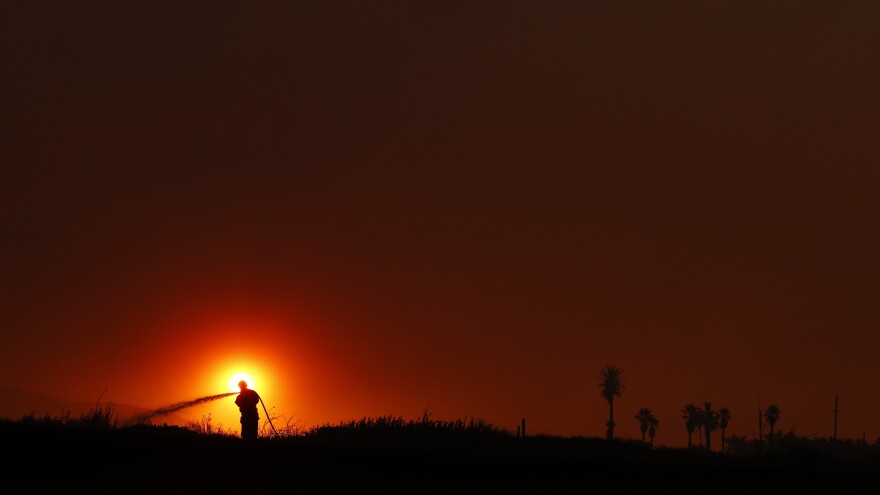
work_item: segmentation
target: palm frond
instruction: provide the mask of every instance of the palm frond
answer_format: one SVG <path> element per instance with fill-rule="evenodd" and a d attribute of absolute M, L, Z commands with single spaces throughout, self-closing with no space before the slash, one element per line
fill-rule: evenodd
<path fill-rule="evenodd" d="M 599 380 L 600 395 L 607 401 L 613 401 L 614 397 L 620 397 L 625 387 L 622 377 L 623 371 L 612 364 L 600 369 Z"/>

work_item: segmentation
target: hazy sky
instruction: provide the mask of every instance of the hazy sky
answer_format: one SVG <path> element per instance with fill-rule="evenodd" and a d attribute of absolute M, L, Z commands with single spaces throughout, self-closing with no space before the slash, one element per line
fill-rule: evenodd
<path fill-rule="evenodd" d="M 603 435 L 608 409 L 597 391 L 597 373 L 606 363 L 622 367 L 627 387 L 615 408 L 619 435 L 637 437 L 636 410 L 649 406 L 661 420 L 657 442 L 681 446 L 687 439 L 679 411 L 687 403 L 708 401 L 732 411 L 730 432 L 751 436 L 757 407 L 775 402 L 783 412 L 779 428 L 830 436 L 834 393 L 840 392 L 842 436 L 880 436 L 878 383 L 880 118 L 880 5 L 876 2 L 293 2 L 289 5 L 218 2 L 107 2 L 4 2 L 0 8 L 1 109 L 0 118 L 0 384 L 77 400 L 103 399 L 151 407 L 225 391 L 232 371 L 250 371 L 267 405 L 312 424 L 388 413 L 413 418 L 429 406 L 436 418 L 480 417 L 509 428 L 526 416 L 531 433 Z M 231 401 L 216 404 L 214 413 L 237 428 L 237 411 Z"/>

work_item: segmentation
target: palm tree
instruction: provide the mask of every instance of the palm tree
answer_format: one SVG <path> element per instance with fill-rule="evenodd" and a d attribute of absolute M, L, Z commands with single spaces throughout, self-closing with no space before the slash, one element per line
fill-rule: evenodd
<path fill-rule="evenodd" d="M 722 408 L 718 411 L 719 425 L 721 432 L 721 451 L 725 452 L 726 434 L 726 430 L 729 424 L 729 421 L 731 417 L 730 412 L 727 408 Z"/>
<path fill-rule="evenodd" d="M 706 435 L 706 446 L 707 450 L 711 451 L 711 432 L 718 430 L 718 413 L 712 410 L 712 406 L 711 402 L 705 402 L 703 411 L 702 412 L 702 426 Z"/>
<path fill-rule="evenodd" d="M 641 408 L 635 417 L 640 423 L 640 429 L 642 436 L 642 441 L 645 442 L 645 436 L 652 424 L 660 424 L 649 408 Z"/>
<path fill-rule="evenodd" d="M 694 431 L 698 426 L 700 422 L 700 411 L 694 404 L 690 403 L 686 405 L 682 411 L 683 416 L 682 417 L 685 421 L 686 427 L 688 434 L 688 448 L 692 447 L 692 435 Z"/>
<path fill-rule="evenodd" d="M 770 428 L 768 439 L 768 448 L 774 433 L 775 425 L 781 415 L 780 409 L 775 405 L 769 405 L 766 409 L 764 413 L 764 417 L 766 421 Z"/>
<path fill-rule="evenodd" d="M 615 397 L 620 397 L 624 388 L 624 384 L 622 381 L 622 370 L 613 365 L 608 365 L 600 370 L 599 381 L 600 394 L 609 404 L 609 420 L 606 424 L 607 427 L 606 436 L 608 440 L 614 439 L 614 430 L 615 424 L 613 418 L 613 402 Z"/>
<path fill-rule="evenodd" d="M 659 420 L 652 415 L 649 419 L 649 428 L 648 432 L 649 434 L 651 447 L 653 448 L 654 444 L 655 434 L 656 436 L 656 430 L 659 426 Z"/>

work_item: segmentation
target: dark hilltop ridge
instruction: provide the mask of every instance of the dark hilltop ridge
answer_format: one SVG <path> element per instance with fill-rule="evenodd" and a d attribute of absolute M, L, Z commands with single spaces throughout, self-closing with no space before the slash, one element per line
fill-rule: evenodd
<path fill-rule="evenodd" d="M 0 422 L 0 438 L 7 458 L 0 481 L 0 493 L 311 493 L 320 494 L 401 493 L 447 494 L 464 493 L 582 493 L 586 494 L 739 493 L 876 493 L 880 472 L 880 446 L 847 441 L 814 440 L 779 434 L 768 453 L 766 444 L 760 456 L 745 439 L 733 438 L 728 454 L 695 449 L 654 448 L 642 441 L 577 437 L 531 436 L 525 438 L 478 420 L 438 421 L 427 416 L 410 421 L 389 416 L 314 427 L 306 431 L 283 430 L 276 436 L 269 428 L 262 428 L 260 439 L 246 440 L 224 433 L 206 433 L 191 427 L 145 424 L 126 427 L 110 427 L 97 421 L 68 424 L 36 418 Z"/>

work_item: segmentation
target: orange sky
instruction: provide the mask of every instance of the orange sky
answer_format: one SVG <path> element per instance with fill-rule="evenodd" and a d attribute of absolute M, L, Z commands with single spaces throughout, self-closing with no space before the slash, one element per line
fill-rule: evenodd
<path fill-rule="evenodd" d="M 98 398 L 151 408 L 226 391 L 233 368 L 248 366 L 268 407 L 311 425 L 386 413 L 414 417 L 428 407 L 437 418 L 480 417 L 512 429 L 526 416 L 531 433 L 602 435 L 608 410 L 596 387 L 598 369 L 609 363 L 622 368 L 628 386 L 616 409 L 619 435 L 637 437 L 636 410 L 649 406 L 660 419 L 657 442 L 681 446 L 687 438 L 679 412 L 686 403 L 708 401 L 732 411 L 731 433 L 751 435 L 757 405 L 777 404 L 783 412 L 779 427 L 807 435 L 830 436 L 834 393 L 841 393 L 840 436 L 877 438 L 878 319 L 878 130 L 880 72 L 875 60 L 880 13 L 874 3 L 835 5 L 819 2 L 731 4 L 636 2 L 627 6 L 515 2 L 455 3 L 437 6 L 388 2 L 257 7 L 221 2 L 187 6 L 58 4 L 0 6 L 0 54 L 5 61 L 0 169 L 0 384 L 77 400 Z M 230 398 L 188 413 L 210 413 L 237 429 L 237 412 Z"/>

